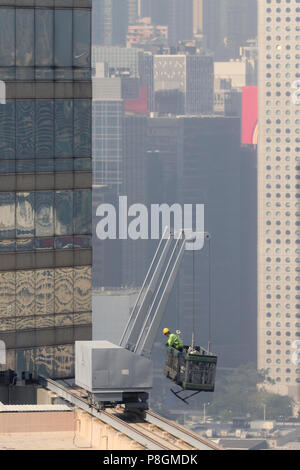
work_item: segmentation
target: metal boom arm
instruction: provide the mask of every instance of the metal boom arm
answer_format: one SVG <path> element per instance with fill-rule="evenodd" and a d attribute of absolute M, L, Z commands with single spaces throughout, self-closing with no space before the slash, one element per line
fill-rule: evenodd
<path fill-rule="evenodd" d="M 175 237 L 174 232 L 166 239 L 166 230 L 160 242 L 133 310 L 119 345 L 145 357 L 150 357 L 155 338 L 171 291 L 173 286 L 185 251 L 186 241 L 184 231 L 180 230 Z"/>

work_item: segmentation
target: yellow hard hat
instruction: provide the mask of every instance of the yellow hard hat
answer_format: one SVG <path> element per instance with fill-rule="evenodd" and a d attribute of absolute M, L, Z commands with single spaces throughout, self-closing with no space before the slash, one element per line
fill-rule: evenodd
<path fill-rule="evenodd" d="M 166 334 L 171 332 L 170 331 L 168 328 L 164 328 L 163 330 L 163 334 L 166 335 Z"/>

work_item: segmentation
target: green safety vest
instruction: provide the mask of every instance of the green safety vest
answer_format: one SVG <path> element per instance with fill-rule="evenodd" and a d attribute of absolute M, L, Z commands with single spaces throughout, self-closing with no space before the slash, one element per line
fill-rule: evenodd
<path fill-rule="evenodd" d="M 183 344 L 179 337 L 174 334 L 170 334 L 169 338 L 168 339 L 168 343 L 169 347 L 172 347 L 176 349 L 183 348 Z"/>

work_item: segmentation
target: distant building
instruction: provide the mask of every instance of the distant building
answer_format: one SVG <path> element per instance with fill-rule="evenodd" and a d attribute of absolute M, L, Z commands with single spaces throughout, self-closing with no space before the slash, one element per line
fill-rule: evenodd
<path fill-rule="evenodd" d="M 140 78 L 140 87 L 147 87 L 147 105 L 149 111 L 153 111 L 154 106 L 153 75 L 153 57 L 152 53 L 143 50 L 139 48 L 134 48 L 116 47 L 112 46 L 108 47 L 104 46 L 94 46 L 93 49 L 93 61 L 92 59 L 94 76 L 96 75 L 97 63 L 105 64 L 105 70 L 109 70 L 108 71 L 106 76 L 111 76 L 114 71 L 120 74 L 122 71 L 128 73 L 130 77 Z"/>
<path fill-rule="evenodd" d="M 240 47 L 244 45 L 250 39 L 255 39 L 257 35 L 257 0 L 203 0 L 203 32 L 205 37 L 207 49 L 215 53 L 215 58 L 219 61 L 239 58 L 240 54 Z"/>
<path fill-rule="evenodd" d="M 237 89 L 232 89 L 231 83 L 231 79 L 215 79 L 214 100 L 214 113 L 225 116 L 241 116 L 242 108 L 242 92 Z"/>
<path fill-rule="evenodd" d="M 126 36 L 128 29 L 128 25 L 134 24 L 137 18 L 137 0 L 93 0 L 93 45 L 117 45 L 122 46 L 126 45 Z"/>
<path fill-rule="evenodd" d="M 193 13 L 194 21 L 194 26 L 193 26 L 195 35 L 196 34 L 199 33 L 203 31 L 203 0 L 194 0 L 194 15 Z"/>
<path fill-rule="evenodd" d="M 152 24 L 159 25 L 167 25 L 168 17 L 168 0 L 140 0 L 141 6 L 141 17 L 151 17 Z"/>
<path fill-rule="evenodd" d="M 207 243 L 202 252 L 196 252 L 196 288 L 195 306 L 197 341 L 207 344 L 209 330 L 209 269 L 211 269 L 213 298 L 211 306 L 211 325 L 213 350 L 219 353 L 221 363 L 233 367 L 256 359 L 256 257 L 256 153 L 254 149 L 242 149 L 240 143 L 240 118 L 209 116 L 188 117 L 178 117 L 150 118 L 148 126 L 148 158 L 152 159 L 153 202 L 205 203 L 205 230 L 211 233 L 211 256 Z M 180 273 L 180 299 L 179 312 L 173 311 L 172 327 L 184 331 L 188 341 L 191 335 L 193 320 L 193 296 L 192 255 L 187 254 Z M 178 287 L 173 295 L 176 299 Z"/>
<path fill-rule="evenodd" d="M 92 65 L 94 69 L 97 63 L 107 63 L 109 68 L 113 68 L 121 70 L 123 68 L 129 70 L 132 77 L 139 77 L 139 61 L 140 53 L 143 53 L 143 51 L 137 48 L 130 48 L 115 46 L 102 46 L 94 45 L 92 49 Z"/>
<path fill-rule="evenodd" d="M 122 179 L 123 135 L 123 127 L 124 107 L 122 95 L 122 83 L 120 78 L 111 79 L 106 78 L 102 79 L 94 79 L 93 86 L 94 91 L 93 96 L 93 184 L 97 186 L 108 185 L 114 187 L 118 194 Z"/>
<path fill-rule="evenodd" d="M 147 116 L 140 116 L 135 114 L 127 115 L 124 116 L 123 153 L 123 180 L 121 194 L 127 196 L 128 207 L 133 204 L 142 204 L 147 205 L 147 187 L 148 179 L 146 162 Z M 132 240 L 129 238 L 126 240 L 122 240 L 121 270 L 122 282 L 123 286 L 137 287 L 142 285 L 148 268 L 147 249 L 149 240 Z"/>
<path fill-rule="evenodd" d="M 257 85 L 256 68 L 255 70 L 252 63 L 247 59 L 243 60 L 234 60 L 223 62 L 214 62 L 214 72 L 215 80 L 222 79 L 230 79 L 231 81 L 232 88 L 236 88 L 240 89 L 245 86 L 253 86 Z"/>
<path fill-rule="evenodd" d="M 155 42 L 159 44 L 167 45 L 168 33 L 168 27 L 165 25 L 152 25 L 150 17 L 144 17 L 139 19 L 136 23 L 129 26 L 128 31 L 126 38 L 126 43 L 128 48 L 133 47 L 141 47 L 146 44 Z"/>
<path fill-rule="evenodd" d="M 189 114 L 193 115 L 200 114 L 209 114 L 213 113 L 214 90 L 213 75 L 213 61 L 212 57 L 198 54 L 163 54 L 154 56 L 154 91 L 157 92 L 175 90 L 184 95 L 184 114 Z"/>
<path fill-rule="evenodd" d="M 168 37 L 169 46 L 176 47 L 179 41 L 189 40 L 193 39 L 193 18 L 194 0 L 167 0 L 167 15 Z"/>

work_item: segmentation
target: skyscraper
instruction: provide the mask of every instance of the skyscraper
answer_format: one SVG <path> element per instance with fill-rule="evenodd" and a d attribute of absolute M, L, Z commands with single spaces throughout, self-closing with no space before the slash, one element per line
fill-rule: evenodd
<path fill-rule="evenodd" d="M 135 0 L 93 0 L 93 45 L 126 45 L 126 37 L 129 20 L 133 22 L 135 7 L 138 7 L 134 4 Z"/>
<path fill-rule="evenodd" d="M 217 60 L 236 58 L 240 57 L 239 50 L 241 46 L 245 45 L 246 41 L 250 39 L 255 39 L 257 32 L 257 0 L 203 0 L 203 31 L 207 48 L 214 52 Z"/>
<path fill-rule="evenodd" d="M 300 112 L 299 102 L 293 99 L 293 84 L 299 77 L 299 53 L 300 46 L 299 25 L 299 0 L 288 0 L 279 2 L 274 0 L 259 0 L 259 138 L 258 161 L 258 367 L 267 369 L 268 375 L 275 383 L 270 387 L 274 392 L 291 395 L 299 404 L 300 398 L 300 369 L 293 357 L 295 350 L 292 343 L 300 339 L 299 262 L 299 219 L 300 213 L 299 190 L 299 163 L 300 157 L 299 134 Z"/>
<path fill-rule="evenodd" d="M 194 31 L 195 33 L 199 32 L 202 32 L 203 28 L 203 0 L 194 0 Z"/>
<path fill-rule="evenodd" d="M 151 187 L 153 203 L 205 204 L 205 231 L 212 233 L 210 245 L 206 242 L 202 251 L 195 253 L 195 320 L 197 341 L 201 340 L 201 344 L 207 344 L 210 329 L 214 352 L 220 353 L 220 362 L 231 368 L 255 360 L 256 356 L 255 342 L 256 338 L 256 215 L 255 210 L 256 184 L 256 152 L 252 149 L 241 149 L 240 140 L 240 118 L 214 116 L 189 116 L 148 118 L 148 129 L 150 158 L 154 159 L 156 154 L 159 161 L 153 174 Z M 171 316 L 167 318 L 172 328 L 182 330 L 185 342 L 190 340 L 194 322 L 193 307 L 193 253 L 187 252 L 180 270 L 180 291 L 175 287 L 172 295 L 176 300 L 178 312 L 171 311 Z"/>
<path fill-rule="evenodd" d="M 207 55 L 193 54 L 163 54 L 154 56 L 154 92 L 176 91 L 182 95 L 183 109 L 183 114 L 211 114 L 213 111 L 214 92 L 213 75 L 213 58 Z M 173 105 L 174 95 L 170 94 L 171 105 Z"/>
<path fill-rule="evenodd" d="M 26 370 L 55 377 L 65 377 L 74 375 L 74 340 L 91 338 L 91 105 L 90 34 L 91 0 L 81 0 L 79 9 L 76 1 L 61 2 L 59 7 L 53 6 L 54 2 L 25 0 L 21 2 L 0 0 L 0 79 L 6 83 L 6 104 L 0 104 L 0 339 L 5 342 L 7 350 L 7 366 L 19 372 Z"/>
<path fill-rule="evenodd" d="M 168 16 L 167 5 L 168 0 L 140 0 L 140 13 L 142 17 L 151 17 L 152 23 L 156 25 L 166 25 Z"/>
<path fill-rule="evenodd" d="M 172 47 L 176 47 L 179 41 L 189 40 L 193 39 L 193 16 L 194 0 L 167 0 L 167 14 L 168 36 L 169 45 Z"/>

